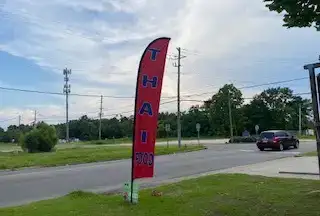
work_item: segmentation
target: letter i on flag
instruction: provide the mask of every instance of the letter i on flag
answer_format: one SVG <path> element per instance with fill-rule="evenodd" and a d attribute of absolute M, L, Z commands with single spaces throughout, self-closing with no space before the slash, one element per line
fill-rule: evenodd
<path fill-rule="evenodd" d="M 154 160 L 155 144 L 157 132 L 158 115 L 159 109 L 163 78 L 166 60 L 167 52 L 170 40 L 170 38 L 164 37 L 156 39 L 149 44 L 145 50 L 140 61 L 137 79 L 135 102 L 133 135 L 132 156 L 132 174 L 131 178 L 132 184 L 135 179 L 154 177 Z"/>

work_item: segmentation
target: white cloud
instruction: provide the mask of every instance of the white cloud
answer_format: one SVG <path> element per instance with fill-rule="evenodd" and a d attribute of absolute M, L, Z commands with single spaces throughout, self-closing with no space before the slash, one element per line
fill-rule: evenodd
<path fill-rule="evenodd" d="M 313 49 L 320 41 L 314 29 L 288 30 L 281 26 L 281 17 L 268 11 L 262 1 L 246 0 L 209 1 L 205 0 L 103 0 L 72 0 L 68 1 L 58 0 L 45 1 L 29 0 L 6 1 L 2 10 L 4 14 L 4 21 L 11 23 L 14 36 L 11 40 L 0 42 L 0 50 L 32 60 L 42 67 L 48 67 L 60 74 L 62 68 L 68 67 L 74 69 L 71 76 L 72 92 L 83 94 L 133 96 L 139 59 L 147 43 L 157 36 L 168 36 L 172 37 L 169 53 L 176 53 L 176 46 L 184 47 L 183 54 L 188 56 L 182 60 L 182 94 L 189 94 L 203 92 L 213 92 L 227 82 L 234 82 L 239 85 L 289 79 L 288 74 L 279 77 L 279 70 L 287 71 L 302 66 L 303 61 L 317 54 L 317 50 Z M 99 98 L 72 97 L 71 113 L 75 115 L 86 112 L 95 114 L 99 107 Z M 133 108 L 133 99 L 108 99 L 104 98 L 104 111 L 106 115 L 116 113 L 118 107 L 129 107 L 118 109 L 119 113 Z M 176 96 L 176 73 L 171 61 L 167 61 L 167 70 L 164 80 L 163 96 Z M 64 116 L 64 106 L 53 105 L 40 111 L 45 116 Z M 177 106 L 173 103 L 162 106 L 162 110 L 175 110 Z M 250 97 L 260 89 L 244 90 L 245 96 Z M 183 102 L 182 108 L 185 109 L 196 102 Z M 293 63 L 290 59 L 301 58 Z M 286 58 L 290 65 L 283 64 Z M 274 71 L 265 71 L 271 66 Z M 191 99 L 206 99 L 199 96 Z M 291 77 L 301 77 L 292 73 Z"/>

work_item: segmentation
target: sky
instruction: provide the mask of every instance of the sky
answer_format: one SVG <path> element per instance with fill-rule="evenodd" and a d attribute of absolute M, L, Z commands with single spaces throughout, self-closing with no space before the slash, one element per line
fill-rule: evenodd
<path fill-rule="evenodd" d="M 181 73 L 181 94 L 183 100 L 205 100 L 209 98 L 226 83 L 232 83 L 238 88 L 266 83 L 306 77 L 305 79 L 273 85 L 242 89 L 243 97 L 249 98 L 269 87 L 290 87 L 296 93 L 309 93 L 309 84 L 303 65 L 319 61 L 320 33 L 313 28 L 289 29 L 283 27 L 282 16 L 273 12 L 269 12 L 262 0 L 227 0 L 223 1 L 191 0 L 62 0 L 0 0 L 0 87 L 62 93 L 64 78 L 62 73 L 64 68 L 72 69 L 70 77 L 71 93 L 78 94 L 95 95 L 95 97 L 70 96 L 70 119 L 76 119 L 85 114 L 97 119 L 100 106 L 100 95 L 104 95 L 102 104 L 104 117 L 113 117 L 119 114 L 132 115 L 138 63 L 145 48 L 154 38 L 164 36 L 172 38 L 168 53 L 169 57 L 177 55 L 177 47 L 181 47 L 183 55 Z M 0 89 L 0 127 L 6 127 L 11 124 L 18 124 L 18 116 L 21 115 L 21 123 L 28 124 L 32 122 L 36 113 L 37 120 L 43 120 L 52 123 L 63 122 L 65 117 L 65 97 L 61 95 L 42 94 L 3 90 Z M 176 61 L 169 58 L 166 63 L 161 102 L 173 101 L 177 93 L 177 68 L 173 66 Z M 176 102 L 160 105 L 160 111 L 176 112 Z M 182 101 L 182 109 L 187 110 L 190 106 L 201 102 Z"/>

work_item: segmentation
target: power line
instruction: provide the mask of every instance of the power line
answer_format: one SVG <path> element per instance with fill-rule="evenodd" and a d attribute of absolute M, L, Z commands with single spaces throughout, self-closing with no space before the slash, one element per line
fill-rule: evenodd
<path fill-rule="evenodd" d="M 131 110 L 120 112 L 111 114 L 103 115 L 107 117 L 120 115 L 129 113 L 133 113 L 133 112 L 132 108 Z M 64 116 L 60 115 L 62 116 L 55 115 L 49 116 L 45 116 L 40 114 L 43 118 L 40 119 L 43 120 L 58 120 L 60 119 L 52 119 L 49 117 L 56 117 L 61 118 L 60 120 L 62 120 Z M 159 104 L 162 105 L 163 105 L 171 103 L 176 102 L 176 100 L 169 100 L 171 101 L 166 101 Z M 86 113 L 80 114 L 81 116 L 89 114 L 98 113 L 96 112 L 90 112 Z M 132 105 L 131 105 L 127 107 L 132 107 Z M 98 116 L 99 118 L 99 115 Z"/>
<path fill-rule="evenodd" d="M 64 95 L 63 93 L 46 91 L 31 90 L 18 88 L 1 87 L 0 85 L 0 89 L 4 90 L 15 91 L 33 93 L 45 94 L 58 95 Z M 273 82 L 264 83 L 253 85 L 240 87 L 237 89 L 243 89 L 252 88 L 270 85 L 290 82 L 308 79 L 308 77 L 304 77 L 302 78 L 298 78 Z M 183 97 L 190 97 L 199 96 L 207 94 L 214 94 L 218 92 L 214 92 L 210 91 L 212 92 L 206 92 L 197 94 L 181 95 Z M 78 94 L 75 93 L 71 94 L 71 92 L 69 95 L 77 96 L 90 97 L 101 97 L 101 95 Z M 118 96 L 114 96 L 106 95 L 102 97 L 111 98 L 117 98 L 132 99 L 135 97 Z M 168 97 L 163 97 L 161 98 L 171 99 L 177 97 L 175 96 L 172 96 Z M 202 101 L 194 100 L 184 100 L 186 99 L 180 101 L 187 101 L 204 102 L 201 100 Z M 171 103 L 177 100 L 172 100 L 174 101 L 170 101 L 162 103 L 161 104 Z M 129 111 L 127 112 L 122 112 L 123 114 L 132 112 L 133 111 Z M 307 94 L 311 94 L 309 93 L 300 93 L 300 95 Z M 243 98 L 246 99 L 254 99 L 252 98 Z M 117 114 L 113 114 L 111 115 L 115 115 Z M 8 119 L 11 120 L 13 119 Z"/>
<path fill-rule="evenodd" d="M 0 86 L 0 90 L 14 91 L 30 93 L 34 93 L 52 95 L 57 95 L 64 96 L 65 94 L 63 93 L 47 91 L 34 90 L 17 88 L 6 87 Z M 132 96 L 117 96 L 105 95 L 101 95 L 105 98 L 118 99 L 133 99 L 136 97 Z M 94 97 L 99 98 L 102 96 L 100 95 L 90 94 L 86 94 L 70 93 L 69 96 L 89 97 Z M 166 97 L 161 97 L 165 99 L 167 98 L 168 99 L 176 97 L 177 96 L 170 96 Z"/>
<path fill-rule="evenodd" d="M 272 82 L 261 84 L 254 85 L 241 87 L 237 89 L 243 89 L 252 88 L 264 86 L 269 85 L 271 85 L 285 83 L 290 82 L 304 80 L 309 78 L 307 77 L 304 77 L 300 78 L 296 78 L 288 80 L 278 81 Z"/>
<path fill-rule="evenodd" d="M 27 89 L 15 88 L 4 87 L 0 86 L 0 90 L 17 91 L 21 92 L 34 93 L 45 94 L 58 95 L 62 95 L 60 96 L 66 95 L 63 93 L 46 91 L 32 90 Z M 308 79 L 308 77 L 301 77 L 303 78 L 298 78 L 286 80 L 258 84 L 254 85 L 240 87 L 237 89 L 243 89 L 252 88 L 270 85 L 290 82 Z M 196 94 L 192 94 L 180 95 L 183 97 L 188 97 L 199 96 L 207 94 L 214 94 L 218 92 L 216 91 L 214 92 L 210 91 L 209 92 L 205 92 Z M 101 95 L 85 94 L 70 93 L 69 95 L 74 96 L 92 97 L 96 97 L 100 98 L 101 96 Z M 127 96 L 118 96 L 102 95 L 104 97 L 107 98 L 117 98 L 132 99 L 135 97 Z M 164 99 L 171 99 L 177 97 L 175 96 L 170 96 L 166 97 L 161 97 Z M 121 108 L 128 107 L 126 106 L 125 106 Z"/>
<path fill-rule="evenodd" d="M 11 121 L 17 119 L 19 117 L 15 117 L 13 118 L 2 120 L 0 120 L 0 123 Z"/>
<path fill-rule="evenodd" d="M 243 89 L 254 88 L 264 86 L 278 84 L 286 83 L 296 81 L 308 79 L 308 77 L 301 77 L 303 78 L 298 78 L 286 80 L 279 81 L 273 82 L 264 83 L 253 85 L 240 87 L 236 88 L 240 90 Z M 209 92 L 205 92 L 196 94 L 182 95 L 185 97 L 201 96 L 203 95 L 210 94 L 214 94 L 218 92 L 207 91 Z"/>
<path fill-rule="evenodd" d="M 63 93 L 56 92 L 44 91 L 33 90 L 17 88 L 4 87 L 0 86 L 0 90 L 15 91 L 31 93 L 45 94 L 52 95 L 62 95 L 60 96 L 66 95 Z M 89 97 L 101 97 L 101 95 L 85 94 L 70 93 L 69 95 L 72 96 Z M 104 95 L 102 96 L 107 98 L 122 99 L 131 99 L 135 97 L 131 96 L 133 97 L 125 96 L 116 96 Z"/>
<path fill-rule="evenodd" d="M 205 100 L 199 100 L 185 99 L 181 99 L 181 103 L 182 101 L 187 102 L 201 102 L 203 103 L 207 101 Z M 133 113 L 133 110 L 129 110 L 131 111 L 126 111 L 119 113 L 109 114 L 105 116 L 114 116 L 123 114 L 132 113 Z M 301 92 L 303 93 L 299 93 L 293 94 L 293 96 L 297 96 L 310 94 L 310 92 Z M 175 100 L 171 100 L 169 101 L 167 101 L 165 102 L 159 104 L 162 105 L 172 103 L 177 101 Z M 256 99 L 253 97 L 247 97 L 242 99 L 249 100 Z"/>
<path fill-rule="evenodd" d="M 101 112 L 95 111 L 91 111 L 93 112 L 82 112 L 72 113 L 73 116 L 77 115 L 82 116 L 90 114 L 97 114 L 98 117 L 100 113 Z M 66 116 L 62 115 L 51 115 L 49 116 L 43 115 L 40 113 L 37 114 L 43 118 L 40 119 L 48 119 L 52 117 L 62 118 Z M 130 108 L 134 106 L 132 104 L 124 106 L 115 108 L 105 108 L 109 111 L 117 110 L 125 108 Z M 159 104 L 164 104 L 171 103 L 176 100 L 172 100 L 168 101 L 165 101 Z M 99 101 L 100 107 L 101 105 L 101 97 Z M 132 111 L 124 111 L 124 113 L 128 113 Z M 103 112 L 102 115 L 104 115 Z M 121 113 L 123 112 L 118 112 Z M 112 115 L 114 115 L 113 113 Z M 101 110 L 101 107 L 100 108 Z"/>
<path fill-rule="evenodd" d="M 183 99 L 180 101 L 193 102 L 206 102 L 206 100 L 202 100 L 190 99 Z M 303 93 L 298 93 L 292 95 L 294 96 L 309 95 L 312 93 L 308 92 L 301 92 Z M 248 100 L 252 100 L 256 98 L 254 97 L 246 97 L 241 99 Z"/>
<path fill-rule="evenodd" d="M 129 110 L 131 111 L 126 111 L 119 113 L 109 114 L 104 116 L 115 116 L 123 114 L 132 113 L 133 115 L 134 110 Z M 160 105 L 162 105 L 172 103 L 177 101 L 175 100 L 172 100 L 168 101 L 160 103 Z"/>
<path fill-rule="evenodd" d="M 45 118 L 38 118 L 38 120 L 45 120 L 49 121 L 50 120 L 57 121 L 61 120 L 62 122 L 64 116 L 59 116 L 55 115 L 49 116 L 44 116 L 41 114 L 37 114 L 43 117 Z M 131 113 L 133 114 L 133 110 L 127 110 L 129 111 L 124 111 L 122 112 L 105 115 L 107 117 L 116 116 L 124 114 Z M 187 99 L 181 99 L 181 102 L 198 102 L 202 103 L 206 102 L 205 100 Z M 303 93 L 298 93 L 292 95 L 294 96 L 298 96 L 312 94 L 309 92 L 301 92 Z M 160 105 L 169 104 L 177 101 L 175 100 L 172 100 L 168 101 L 160 103 Z M 17 119 L 19 117 L 15 117 L 13 118 L 0 121 L 0 123 Z M 253 97 L 246 97 L 242 99 L 249 100 L 256 99 Z M 74 121 L 80 119 L 78 118 L 74 118 L 76 119 L 72 119 L 69 121 Z M 60 119 L 56 118 L 48 118 L 51 117 L 61 117 Z M 81 115 L 85 115 L 89 113 L 85 113 Z M 98 120 L 99 116 L 97 119 L 93 118 L 92 119 Z M 92 113 L 98 113 L 96 112 L 89 112 Z"/>

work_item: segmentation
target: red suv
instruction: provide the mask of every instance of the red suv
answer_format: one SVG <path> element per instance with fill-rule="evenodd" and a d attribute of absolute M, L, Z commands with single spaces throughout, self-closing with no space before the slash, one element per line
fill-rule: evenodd
<path fill-rule="evenodd" d="M 262 151 L 267 148 L 276 149 L 282 151 L 291 147 L 292 145 L 295 149 L 299 148 L 299 141 L 296 137 L 285 131 L 279 130 L 271 130 L 269 131 L 264 131 L 261 133 L 259 138 L 256 144 L 258 148 Z"/>

